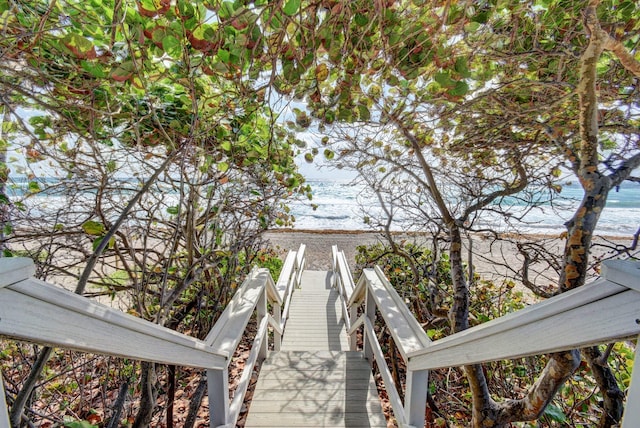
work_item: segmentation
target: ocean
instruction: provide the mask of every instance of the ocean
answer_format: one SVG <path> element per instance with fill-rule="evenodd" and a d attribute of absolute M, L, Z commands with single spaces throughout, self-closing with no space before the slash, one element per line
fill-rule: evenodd
<path fill-rule="evenodd" d="M 375 196 L 368 193 L 363 185 L 355 184 L 350 180 L 313 179 L 308 181 L 312 189 L 313 200 L 290 203 L 292 214 L 296 219 L 294 229 L 324 230 L 328 229 L 341 230 L 371 230 L 371 226 L 364 222 L 366 215 L 363 206 L 370 213 L 380 213 Z M 559 234 L 566 230 L 564 223 L 571 218 L 581 198 L 581 188 L 576 184 L 565 184 L 560 194 L 563 199 L 552 205 L 544 204 L 527 212 L 517 230 L 502 218 L 487 211 L 474 222 L 476 229 L 489 228 L 503 232 L 512 232 L 538 234 Z M 633 236 L 640 227 L 640 183 L 626 183 L 619 190 L 610 192 L 607 205 L 600 218 L 596 233 L 603 236 Z M 391 230 L 397 231 L 416 230 L 420 229 L 407 220 L 399 220 L 391 224 Z M 511 208 L 515 214 L 524 212 L 525 208 L 517 200 L 511 199 Z"/>
<path fill-rule="evenodd" d="M 291 214 L 295 217 L 294 229 L 303 230 L 375 230 L 375 220 L 365 224 L 365 217 L 377 218 L 382 212 L 375 196 L 368 192 L 365 186 L 355 183 L 349 179 L 310 179 L 307 183 L 312 187 L 313 200 L 290 201 Z M 577 184 L 569 184 L 564 186 L 561 193 L 562 199 L 553 205 L 545 204 L 528 211 L 516 229 L 502 218 L 488 211 L 474 221 L 474 229 L 490 228 L 502 232 L 509 232 L 539 234 L 558 234 L 565 231 L 564 223 L 571 218 L 581 197 L 581 190 Z M 634 235 L 640 227 L 640 183 L 626 183 L 617 191 L 613 190 L 609 195 L 607 205 L 601 216 L 596 233 L 603 236 L 612 236 L 625 237 Z M 32 194 L 25 202 L 31 207 L 31 212 L 35 214 L 46 206 L 53 207 L 66 203 L 68 199 L 56 193 L 53 185 L 50 190 Z M 405 216 L 397 219 L 391 224 L 391 231 L 421 231 L 430 230 Z M 8 189 L 10 198 L 15 201 L 20 200 L 28 191 L 29 181 L 25 178 L 14 178 Z M 177 203 L 177 195 L 168 194 L 152 198 L 159 204 L 164 205 L 158 210 L 163 213 L 171 206 Z M 527 207 L 513 198 L 505 203 L 510 205 L 514 216 L 524 212 Z M 91 203 L 92 195 L 90 191 L 75 197 L 75 204 Z M 39 179 L 44 189 L 56 183 L 56 179 Z M 123 194 L 115 197 L 123 207 L 129 195 Z M 131 188 L 135 188 L 135 184 L 129 183 Z"/>

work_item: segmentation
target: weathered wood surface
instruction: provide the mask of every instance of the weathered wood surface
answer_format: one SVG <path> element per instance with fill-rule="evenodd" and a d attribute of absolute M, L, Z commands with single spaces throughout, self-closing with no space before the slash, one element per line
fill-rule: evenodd
<path fill-rule="evenodd" d="M 387 427 L 381 408 L 380 400 L 371 373 L 370 365 L 361 352 L 347 352 L 348 344 L 344 323 L 341 319 L 341 308 L 338 294 L 331 286 L 332 280 L 330 272 L 304 271 L 301 280 L 301 287 L 293 293 L 289 317 L 285 331 L 281 351 L 272 353 L 262 366 L 249 411 L 245 427 Z"/>
<path fill-rule="evenodd" d="M 385 277 L 381 270 L 376 265 L 376 269 L 365 269 L 351 297 L 349 307 L 359 304 L 366 296 L 370 296 L 383 317 L 404 360 L 408 361 L 407 354 L 421 350 L 429 346 L 430 340 L 424 330 L 407 307 L 404 301 L 398 294 Z M 351 319 L 352 325 L 356 321 Z"/>
<path fill-rule="evenodd" d="M 338 294 L 331 286 L 331 273 L 323 271 L 305 271 L 302 275 L 301 288 L 295 291 L 291 299 L 291 305 L 289 311 L 289 317 L 284 334 L 281 350 L 285 351 L 296 350 L 307 350 L 311 351 L 324 350 L 348 350 L 348 341 L 344 324 L 341 318 L 341 308 Z"/>
<path fill-rule="evenodd" d="M 640 332 L 640 326 L 636 321 L 640 316 L 640 293 L 601 278 L 593 283 L 565 293 L 543 302 L 434 342 L 427 348 L 409 355 L 410 361 L 408 365 L 409 369 L 433 369 L 541 354 L 605 343 L 625 338 L 636 337 Z"/>
<path fill-rule="evenodd" d="M 227 366 L 227 356 L 210 347 L 204 342 L 91 301 L 83 297 L 34 278 L 29 278 L 0 288 L 0 335 L 45 344 L 83 351 L 163 363 L 204 368 L 222 368 Z"/>
<path fill-rule="evenodd" d="M 368 361 L 358 352 L 328 351 L 289 351 L 272 354 L 263 365 L 249 411 L 246 427 L 383 427 L 387 426 Z"/>
<path fill-rule="evenodd" d="M 222 353 L 230 355 L 234 352 L 243 336 L 243 333 L 252 315 L 258 301 L 264 289 L 271 290 L 268 294 L 278 298 L 277 304 L 280 305 L 279 295 L 276 290 L 268 269 L 254 269 L 233 297 L 216 323 L 205 339 L 205 343 Z"/>
<path fill-rule="evenodd" d="M 7 408 L 3 382 L 2 380 L 2 376 L 0 376 L 0 427 L 4 428 L 10 426 L 10 421 Z"/>
<path fill-rule="evenodd" d="M 35 266 L 32 260 L 28 258 L 0 258 L 0 288 L 5 287 L 12 284 L 32 277 L 35 273 Z"/>

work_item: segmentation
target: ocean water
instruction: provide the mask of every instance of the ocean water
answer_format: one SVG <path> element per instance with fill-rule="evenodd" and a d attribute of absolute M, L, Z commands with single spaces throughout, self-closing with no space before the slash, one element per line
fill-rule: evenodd
<path fill-rule="evenodd" d="M 328 229 L 343 230 L 371 230 L 371 226 L 363 222 L 368 213 L 381 214 L 375 196 L 368 193 L 365 187 L 347 180 L 308 180 L 312 188 L 313 200 L 290 203 L 293 215 L 296 219 L 294 229 L 324 230 Z M 574 184 L 564 185 L 561 193 L 562 199 L 553 205 L 546 204 L 529 211 L 524 218 L 525 223 L 519 224 L 517 230 L 505 222 L 503 218 L 488 212 L 482 214 L 474 223 L 477 228 L 488 227 L 503 232 L 558 234 L 566 230 L 564 223 L 572 217 L 582 195 L 580 186 Z M 613 236 L 632 236 L 640 227 L 640 184 L 626 183 L 618 191 L 614 190 L 609 194 L 607 205 L 600 218 L 596 233 L 600 235 Z M 420 229 L 406 220 L 401 219 L 391 224 L 391 229 L 397 231 Z M 522 213 L 526 208 L 514 200 L 512 208 L 514 214 Z"/>
<path fill-rule="evenodd" d="M 372 226 L 364 221 L 365 217 L 384 217 L 376 197 L 369 192 L 366 187 L 346 179 L 313 179 L 308 181 L 312 188 L 313 200 L 295 201 L 289 203 L 291 213 L 296 219 L 294 229 L 307 230 L 372 230 Z M 529 211 L 524 218 L 525 223 L 519 223 L 516 230 L 502 218 L 488 211 L 473 222 L 476 229 L 487 228 L 503 232 L 558 234 L 565 231 L 564 223 L 571 218 L 581 197 L 581 189 L 576 184 L 564 186 L 561 193 L 562 199 L 552 207 L 547 204 Z M 613 236 L 631 236 L 637 232 L 640 227 L 640 183 L 626 183 L 618 191 L 614 190 L 609 194 L 607 205 L 600 218 L 596 233 L 600 235 Z M 44 212 L 46 207 L 59 207 L 69 201 L 68 197 L 56 192 L 55 179 L 40 179 L 42 189 L 51 188 L 34 195 L 27 200 L 31 214 L 36 214 L 40 211 Z M 178 201 L 177 194 L 168 193 L 154 196 L 149 203 L 157 205 L 158 212 L 164 212 Z M 21 199 L 28 191 L 29 180 L 16 178 L 8 189 L 10 198 L 15 201 Z M 413 230 L 420 231 L 426 229 L 400 215 L 391 225 L 391 229 L 395 231 Z M 124 206 L 134 191 L 123 191 L 121 195 L 113 195 L 112 203 L 117 206 Z M 75 196 L 74 203 L 80 205 L 91 204 L 93 197 L 92 192 L 82 192 Z M 527 208 L 514 199 L 511 208 L 515 216 L 521 213 Z M 128 188 L 135 189 L 137 184 L 130 180 L 123 180 Z M 79 210 L 76 214 L 80 215 L 83 211 Z"/>

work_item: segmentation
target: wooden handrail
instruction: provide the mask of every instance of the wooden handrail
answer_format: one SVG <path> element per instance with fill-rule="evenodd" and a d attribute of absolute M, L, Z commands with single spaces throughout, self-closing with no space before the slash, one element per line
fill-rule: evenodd
<path fill-rule="evenodd" d="M 229 355 L 211 347 L 202 341 L 94 302 L 76 294 L 39 280 L 28 277 L 0 288 L 0 335 L 13 338 L 87 352 L 162 363 L 213 369 L 226 366 Z M 14 260 L 24 263 L 19 259 L 0 258 L 0 277 L 3 269 Z"/>
<path fill-rule="evenodd" d="M 181 366 L 189 366 L 206 369 L 209 386 L 210 416 L 211 426 L 235 426 L 253 370 L 258 361 L 266 358 L 268 346 L 268 327 L 272 325 L 274 332 L 274 349 L 279 350 L 281 337 L 286 323 L 286 317 L 280 318 L 283 303 L 287 308 L 293 289 L 297 287 L 305 264 L 303 244 L 297 252 L 290 252 L 276 286 L 267 269 L 254 269 L 240 286 L 204 341 L 199 340 L 97 303 L 86 298 L 42 281 L 32 278 L 35 271 L 33 261 L 25 258 L 0 258 L 0 335 L 87 352 Z M 229 387 L 228 368 L 233 354 L 243 336 L 247 325 L 254 312 L 258 314 L 258 329 L 232 400 L 229 400 Z M 5 399 L 0 401 L 0 427 L 7 418 Z M 267 303 L 271 303 L 273 314 L 267 313 Z M 4 398 L 3 387 L 0 398 Z"/>
<path fill-rule="evenodd" d="M 332 281 L 332 285 L 337 291 L 340 296 L 341 312 L 341 319 L 344 321 L 347 332 L 351 330 L 351 315 L 349 311 L 347 303 L 354 291 L 353 280 L 343 251 L 338 250 L 337 244 L 332 247 L 332 265 L 333 269 Z M 349 335 L 349 345 L 351 350 L 356 350 L 356 345 L 355 336 Z M 354 312 L 353 317 L 357 316 Z"/>
<path fill-rule="evenodd" d="M 372 364 L 375 359 L 397 422 L 401 427 L 414 426 L 424 426 L 428 381 L 428 372 L 424 370 L 408 370 L 404 404 L 390 371 L 374 330 L 376 319 L 376 308 L 382 316 L 403 358 L 408 363 L 407 355 L 428 346 L 430 341 L 423 329 L 379 268 L 364 270 L 355 288 L 343 253 L 335 245 L 332 249 L 334 272 L 334 284 L 341 297 L 347 330 L 354 351 L 357 331 L 361 326 L 364 330 L 363 343 L 365 356 Z M 364 302 L 364 310 L 362 315 L 358 317 L 358 308 Z"/>
<path fill-rule="evenodd" d="M 389 396 L 392 407 L 400 426 L 423 426 L 428 370 L 542 354 L 637 337 L 640 333 L 640 263 L 616 260 L 603 262 L 603 276 L 592 283 L 513 313 L 434 342 L 430 341 L 403 301 L 388 281 L 379 267 L 365 270 L 348 300 L 348 306 L 352 315 L 348 334 L 353 338 L 359 328 L 364 328 L 364 353 L 370 361 L 375 358 Z M 373 329 L 376 310 L 381 314 L 407 366 L 407 380 L 404 405 L 402 405 Z M 634 363 L 635 367 L 627 400 L 628 403 L 640 401 L 640 364 Z M 630 428 L 640 423 L 640 406 L 627 406 L 622 428 Z M 335 279 L 338 289 L 345 272 L 338 262 L 340 257 L 336 247 L 333 253 Z M 357 318 L 354 309 L 364 303 L 364 314 Z"/>
<path fill-rule="evenodd" d="M 426 348 L 409 354 L 408 370 L 422 370 L 487 362 L 555 352 L 638 337 L 640 342 L 640 262 L 612 260 L 603 262 L 602 276 L 590 284 L 564 293 L 516 312 L 433 342 Z M 640 367 L 637 349 L 631 384 L 627 397 L 627 404 L 640 402 Z M 640 423 L 640 407 L 626 405 L 622 428 L 634 428 Z"/>

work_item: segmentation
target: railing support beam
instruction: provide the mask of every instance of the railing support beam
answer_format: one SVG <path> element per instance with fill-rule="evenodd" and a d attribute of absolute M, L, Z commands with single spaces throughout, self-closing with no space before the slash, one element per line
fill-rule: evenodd
<path fill-rule="evenodd" d="M 273 311 L 273 318 L 278 326 L 282 327 L 282 316 L 281 309 L 280 305 L 272 305 Z M 274 351 L 280 351 L 281 347 L 282 337 L 282 333 L 274 329 Z"/>
<path fill-rule="evenodd" d="M 266 290 L 263 290 L 257 302 L 257 313 L 258 323 L 259 325 L 266 316 L 267 318 L 267 295 Z M 267 358 L 268 346 L 268 333 L 265 329 L 265 335 L 264 339 L 261 343 L 258 355 L 258 361 L 262 361 Z"/>
<path fill-rule="evenodd" d="M 425 423 L 425 412 L 427 400 L 428 388 L 428 370 L 417 370 L 419 371 L 408 370 L 406 376 L 406 380 L 405 403 L 404 407 L 406 418 L 410 426 L 419 427 L 423 427 Z"/>
<path fill-rule="evenodd" d="M 229 395 L 228 372 L 227 368 L 222 370 L 207 370 L 208 394 L 209 403 L 210 423 L 210 428 L 225 427 L 229 422 Z"/>
<path fill-rule="evenodd" d="M 1 374 L 0 377 L 0 426 L 3 426 L 10 427 L 8 411 L 8 406 L 6 400 L 4 387 Z"/>
<path fill-rule="evenodd" d="M 630 428 L 637 427 L 640 420 L 640 406 L 637 405 L 640 403 L 640 364 L 638 361 L 640 354 L 636 344 L 636 347 L 631 383 L 627 394 L 624 415 L 623 414 L 622 428 Z M 638 338 L 637 344 L 640 344 L 640 335 Z"/>
<path fill-rule="evenodd" d="M 375 325 L 376 319 L 375 321 L 376 304 L 375 300 L 367 287 L 365 298 L 365 316 L 370 320 L 372 325 Z M 363 336 L 364 336 L 363 345 L 364 343 L 364 354 L 368 361 L 373 365 L 374 359 L 374 352 L 372 346 L 370 342 L 377 341 L 377 337 L 373 337 L 369 338 L 367 337 L 370 333 L 365 329 Z"/>
<path fill-rule="evenodd" d="M 357 351 L 357 331 L 353 331 L 353 332 L 349 337 L 349 341 L 350 351 Z M 357 306 L 352 306 L 349 308 L 350 316 L 350 325 L 353 325 L 356 321 L 358 317 L 358 310 Z"/>

